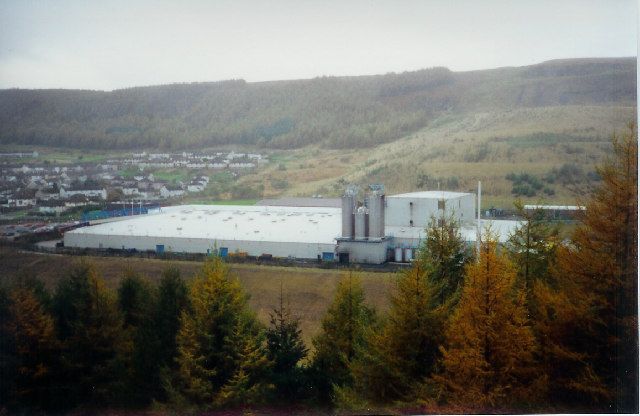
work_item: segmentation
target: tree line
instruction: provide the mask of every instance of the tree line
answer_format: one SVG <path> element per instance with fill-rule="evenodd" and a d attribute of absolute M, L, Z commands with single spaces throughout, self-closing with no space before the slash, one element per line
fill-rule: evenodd
<path fill-rule="evenodd" d="M 431 221 L 420 253 L 411 268 L 397 274 L 388 312 L 379 313 L 367 304 L 358 273 L 345 273 L 323 318 L 320 331 L 313 340 L 312 352 L 303 342 L 298 320 L 282 299 L 272 312 L 268 326 L 260 323 L 248 305 L 248 296 L 220 258 L 209 258 L 189 285 L 175 269 L 166 269 L 156 286 L 135 272 L 126 273 L 115 292 L 109 290 L 93 266 L 85 263 L 71 269 L 51 293 L 35 278 L 22 278 L 0 290 L 0 404 L 10 411 L 63 411 L 73 409 L 115 408 L 215 409 L 242 406 L 297 404 L 364 410 L 372 408 L 418 406 L 424 411 L 493 412 L 497 411 L 526 412 L 557 411 L 638 412 L 637 227 L 637 135 L 634 125 L 626 133 L 613 139 L 614 156 L 599 169 L 602 180 L 586 202 L 587 210 L 569 240 L 563 241 L 541 212 L 523 213 L 526 220 L 503 245 L 487 229 L 477 247 L 466 246 L 454 220 Z"/>

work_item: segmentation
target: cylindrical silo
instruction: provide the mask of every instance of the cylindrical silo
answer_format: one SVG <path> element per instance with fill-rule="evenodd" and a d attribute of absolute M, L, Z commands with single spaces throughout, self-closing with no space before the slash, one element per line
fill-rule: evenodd
<path fill-rule="evenodd" d="M 367 212 L 365 207 L 359 207 L 355 213 L 355 239 L 364 239 L 366 236 L 366 216 Z"/>
<path fill-rule="evenodd" d="M 369 197 L 369 208 L 370 212 L 369 223 L 369 237 L 374 238 L 383 238 L 385 230 L 384 229 L 385 225 L 384 220 L 384 194 L 376 189 Z"/>
<path fill-rule="evenodd" d="M 380 237 L 383 238 L 385 237 L 385 196 L 384 194 L 380 194 L 378 200 L 379 207 L 380 213 L 378 219 L 380 234 Z"/>
<path fill-rule="evenodd" d="M 346 193 L 342 198 L 342 237 L 347 238 L 354 238 L 354 218 L 355 196 L 353 193 Z"/>
<path fill-rule="evenodd" d="M 397 262 L 402 262 L 402 257 L 403 251 L 401 247 L 396 247 L 395 250 L 395 254 L 394 261 Z"/>
<path fill-rule="evenodd" d="M 405 248 L 405 254 L 404 258 L 405 262 L 411 262 L 413 258 L 413 249 L 411 248 Z"/>

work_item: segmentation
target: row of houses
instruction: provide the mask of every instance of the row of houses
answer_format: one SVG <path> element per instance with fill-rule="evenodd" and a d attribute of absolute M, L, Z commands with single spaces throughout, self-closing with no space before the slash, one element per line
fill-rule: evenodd
<path fill-rule="evenodd" d="M 232 151 L 227 153 L 219 152 L 210 154 L 185 152 L 172 154 L 170 153 L 133 153 L 130 158 L 120 159 L 112 159 L 108 161 L 109 164 L 122 163 L 128 165 L 132 165 L 142 169 L 149 168 L 179 168 L 202 169 L 249 169 L 257 167 L 260 164 L 268 163 L 268 158 L 260 154 L 244 153 L 237 153 Z"/>
<path fill-rule="evenodd" d="M 209 177 L 205 175 L 198 175 L 185 182 L 179 181 L 175 183 L 155 178 L 153 174 L 145 174 L 136 175 L 132 178 L 120 176 L 98 165 L 99 172 L 73 169 L 58 173 L 51 169 L 3 169 L 0 173 L 0 207 L 12 209 L 36 209 L 41 213 L 50 214 L 54 213 L 59 214 L 75 207 L 94 204 L 99 205 L 108 200 L 127 200 L 132 199 L 148 201 L 155 201 L 182 197 L 187 193 L 203 192 L 209 182 Z"/>
<path fill-rule="evenodd" d="M 98 163 L 83 161 L 81 157 L 73 163 L 56 165 L 42 158 L 38 161 L 22 162 L 15 158 L 6 158 L 0 161 L 0 208 L 4 211 L 27 209 L 44 213 L 60 213 L 78 206 L 94 204 L 103 204 L 107 201 L 155 201 L 181 198 L 187 194 L 203 192 L 209 183 L 209 177 L 205 175 L 197 175 L 185 181 L 170 181 L 157 178 L 146 168 L 185 168 L 197 170 L 202 173 L 216 169 L 228 169 L 236 177 L 242 173 L 236 170 L 255 168 L 259 164 L 268 162 L 268 158 L 260 154 L 231 152 L 209 153 L 190 152 L 172 153 L 133 153 L 129 156 L 111 159 Z M 135 175 L 123 176 L 119 173 L 123 170 L 130 170 L 135 166 Z"/>

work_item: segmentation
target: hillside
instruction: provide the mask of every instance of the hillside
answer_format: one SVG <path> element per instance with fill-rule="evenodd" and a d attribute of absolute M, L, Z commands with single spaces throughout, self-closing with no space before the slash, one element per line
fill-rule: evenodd
<path fill-rule="evenodd" d="M 478 114 L 500 114 L 516 111 L 548 115 L 538 120 L 536 131 L 546 131 L 557 114 L 581 114 L 576 108 L 602 108 L 606 114 L 617 108 L 636 107 L 636 58 L 556 60 L 530 66 L 455 73 L 443 67 L 397 74 L 351 77 L 326 77 L 304 80 L 249 83 L 242 80 L 132 88 L 110 92 L 69 90 L 0 90 L 0 144 L 32 145 L 94 149 L 199 149 L 229 144 L 274 149 L 302 148 L 314 144 L 326 149 L 353 149 L 389 143 L 440 126 L 448 120 L 465 120 Z"/>

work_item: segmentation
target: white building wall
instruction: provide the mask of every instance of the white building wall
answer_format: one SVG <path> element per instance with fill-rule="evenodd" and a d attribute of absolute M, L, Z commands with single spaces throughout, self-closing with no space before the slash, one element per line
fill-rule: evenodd
<path fill-rule="evenodd" d="M 384 240 L 373 242 L 353 240 L 339 240 L 336 250 L 337 253 L 349 253 L 349 263 L 357 263 L 380 264 L 384 263 L 386 259 L 389 242 Z"/>
<path fill-rule="evenodd" d="M 432 217 L 438 218 L 442 216 L 455 218 L 462 223 L 469 223 L 474 220 L 475 202 L 475 195 L 470 194 L 459 197 L 444 199 L 417 197 L 400 197 L 388 196 L 387 198 L 385 213 L 385 222 L 386 226 L 399 227 L 414 227 L 425 228 L 429 223 Z M 444 201 L 444 211 L 439 208 L 439 201 Z"/>
<path fill-rule="evenodd" d="M 262 241 L 220 240 L 178 237 L 158 237 L 114 235 L 85 234 L 69 232 L 64 235 L 64 243 L 66 247 L 114 249 L 135 249 L 141 251 L 151 250 L 155 251 L 157 245 L 164 245 L 164 252 L 206 253 L 215 247 L 219 248 L 226 247 L 229 253 L 244 252 L 251 256 L 259 256 L 263 254 L 270 254 L 275 257 L 289 257 L 315 259 L 324 252 L 335 252 L 335 244 L 274 242 Z"/>
<path fill-rule="evenodd" d="M 385 210 L 385 226 L 400 226 L 409 227 L 411 226 L 424 228 L 429 223 L 431 216 L 438 216 L 438 201 L 434 199 L 416 198 L 405 198 L 407 197 L 396 198 L 390 195 L 387 199 L 387 206 Z"/>
<path fill-rule="evenodd" d="M 445 205 L 447 214 L 451 213 L 456 218 L 462 223 L 472 223 L 475 219 L 475 210 L 476 198 L 475 194 L 470 194 L 461 197 L 446 201 Z"/>

